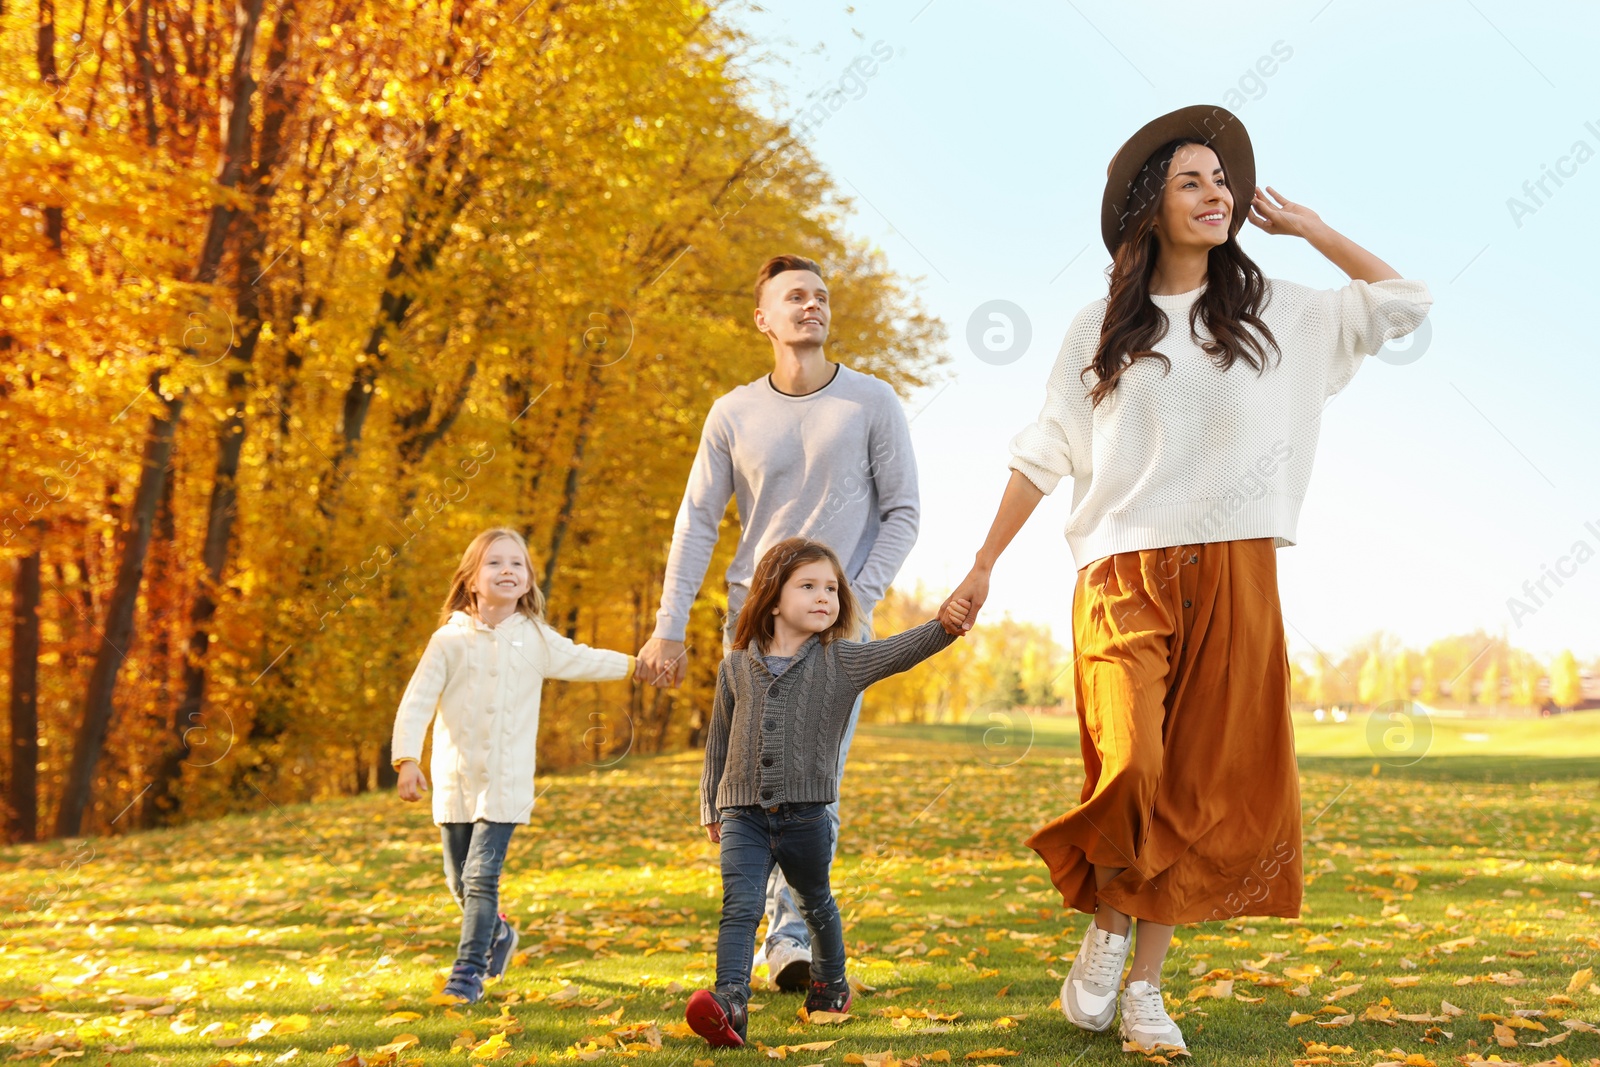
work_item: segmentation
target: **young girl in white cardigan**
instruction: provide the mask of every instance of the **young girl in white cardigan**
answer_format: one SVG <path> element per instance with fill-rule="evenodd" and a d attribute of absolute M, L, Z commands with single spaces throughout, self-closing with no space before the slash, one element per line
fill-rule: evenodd
<path fill-rule="evenodd" d="M 545 624 L 543 596 L 533 580 L 531 559 L 522 536 L 509 528 L 492 528 L 476 536 L 460 559 L 436 629 L 402 697 L 393 728 L 392 747 L 401 799 L 415 802 L 429 787 L 418 763 L 428 725 L 433 722 L 433 820 L 440 826 L 447 884 L 463 915 L 457 958 L 443 991 L 469 1003 L 482 999 L 484 978 L 502 975 L 517 945 L 517 931 L 498 910 L 498 885 L 508 843 L 516 825 L 528 823 L 534 801 L 534 774 L 542 681 L 607 681 L 631 677 L 635 664 L 632 655 L 575 644 Z"/>

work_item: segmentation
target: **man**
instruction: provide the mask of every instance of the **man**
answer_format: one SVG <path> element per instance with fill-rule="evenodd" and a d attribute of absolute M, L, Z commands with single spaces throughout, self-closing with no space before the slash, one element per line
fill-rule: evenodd
<path fill-rule="evenodd" d="M 840 556 L 866 619 L 861 640 L 871 640 L 871 609 L 884 594 L 915 542 L 919 520 L 917 476 L 907 422 L 894 389 L 877 377 L 828 361 L 824 348 L 831 319 L 829 294 L 818 263 L 797 255 L 777 255 L 757 274 L 755 324 L 773 345 L 773 372 L 717 398 L 708 415 L 675 525 L 656 629 L 638 655 L 637 677 L 677 688 L 686 673 L 685 633 L 691 607 L 710 564 L 728 499 L 736 499 L 742 533 L 727 575 L 729 607 L 722 646 L 727 653 L 756 563 L 770 545 L 800 535 L 828 543 Z M 767 896 L 768 935 L 762 950 L 773 980 L 780 989 L 805 989 L 809 981 L 809 934 L 780 871 L 774 869 Z M 841 776 L 860 711 L 859 697 L 851 714 L 840 756 Z M 827 808 L 836 852 L 840 819 L 836 802 Z"/>

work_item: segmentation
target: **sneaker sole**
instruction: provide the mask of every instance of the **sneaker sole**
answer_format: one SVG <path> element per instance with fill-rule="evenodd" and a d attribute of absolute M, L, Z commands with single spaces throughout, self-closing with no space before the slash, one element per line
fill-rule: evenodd
<path fill-rule="evenodd" d="M 781 991 L 791 992 L 804 991 L 809 987 L 810 977 L 810 961 L 806 959 L 797 959 L 792 961 L 773 977 L 773 983 Z"/>
<path fill-rule="evenodd" d="M 1107 1015 L 1103 1023 L 1097 1024 L 1092 1020 L 1083 1020 L 1077 1017 L 1070 1006 L 1069 992 L 1071 979 L 1069 974 L 1068 980 L 1064 981 L 1060 998 L 1062 1011 L 1067 1020 L 1079 1028 L 1089 1032 L 1100 1033 L 1108 1031 L 1116 1020 L 1117 1016 L 1116 1006 L 1118 1002 L 1114 997 L 1112 1001 L 1112 1010 Z"/>
<path fill-rule="evenodd" d="M 686 1007 L 685 1018 L 692 1030 L 705 1039 L 713 1047 L 742 1047 L 746 1043 L 733 1028 L 727 1015 L 709 992 L 702 990 L 692 995 Z"/>
<path fill-rule="evenodd" d="M 1174 1044 L 1170 1042 L 1159 1041 L 1153 1044 L 1148 1044 L 1140 1039 L 1129 1035 L 1126 1030 L 1119 1030 L 1119 1036 L 1123 1041 L 1134 1042 L 1154 1052 L 1170 1052 L 1179 1051 L 1188 1052 L 1186 1044 Z"/>

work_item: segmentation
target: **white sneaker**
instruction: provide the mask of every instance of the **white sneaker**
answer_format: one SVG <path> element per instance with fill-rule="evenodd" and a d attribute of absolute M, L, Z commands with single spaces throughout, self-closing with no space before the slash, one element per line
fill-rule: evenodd
<path fill-rule="evenodd" d="M 1082 1029 L 1097 1032 L 1104 1031 L 1110 1027 L 1117 1011 L 1117 992 L 1131 941 L 1130 936 L 1120 936 L 1100 929 L 1092 919 L 1061 991 L 1061 1008 L 1067 1019 Z"/>
<path fill-rule="evenodd" d="M 1120 1032 L 1124 1040 L 1136 1042 L 1147 1050 L 1162 1047 L 1186 1051 L 1186 1045 L 1182 1032 L 1166 1011 L 1160 989 L 1141 980 L 1128 983 L 1121 995 L 1121 1017 Z"/>
<path fill-rule="evenodd" d="M 785 991 L 807 990 L 810 982 L 812 956 L 809 948 L 790 938 L 782 937 L 767 947 L 766 958 L 770 982 L 778 989 Z"/>

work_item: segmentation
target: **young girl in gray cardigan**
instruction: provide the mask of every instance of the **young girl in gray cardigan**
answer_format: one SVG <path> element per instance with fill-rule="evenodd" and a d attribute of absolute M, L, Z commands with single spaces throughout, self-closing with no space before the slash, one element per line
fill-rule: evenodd
<path fill-rule="evenodd" d="M 772 546 L 758 563 L 729 653 L 720 665 L 701 785 L 701 817 L 711 841 L 720 843 L 723 890 L 715 989 L 695 992 L 686 1006 L 686 1022 L 715 1047 L 744 1046 L 754 940 L 773 863 L 780 866 L 811 933 L 813 953 L 807 1011 L 847 1011 L 853 997 L 846 981 L 842 922 L 828 882 L 834 842 L 825 807 L 838 799 L 839 751 L 857 695 L 875 682 L 915 666 L 955 641 L 937 619 L 882 641 L 862 642 L 842 639 L 859 631 L 856 603 L 836 553 L 822 543 L 797 536 Z M 956 601 L 948 610 L 957 623 L 966 616 L 966 601 Z"/>

